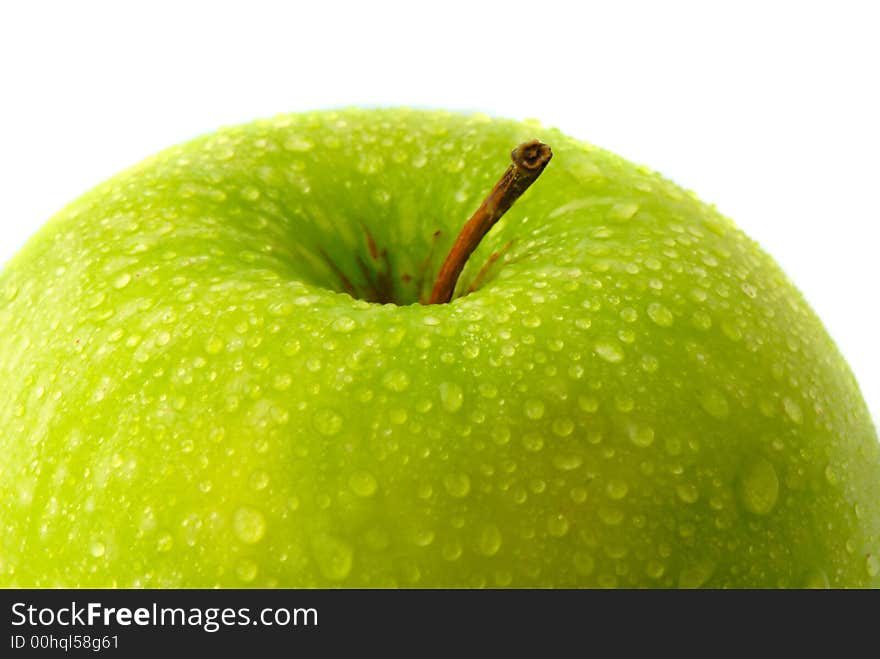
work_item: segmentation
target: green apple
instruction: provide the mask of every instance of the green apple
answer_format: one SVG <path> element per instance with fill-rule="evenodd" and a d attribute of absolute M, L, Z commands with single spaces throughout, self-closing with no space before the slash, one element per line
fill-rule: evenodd
<path fill-rule="evenodd" d="M 169 587 L 466 586 L 774 587 L 880 585 L 880 443 L 853 376 L 820 322 L 774 261 L 717 211 L 653 172 L 540 125 L 445 112 L 355 109 L 277 117 L 219 131 L 150 158 L 94 189 L 64 209 L 35 236 L 0 276 L 0 585 Z M 422 304 L 457 232 L 508 164 L 510 148 L 531 137 L 549 143 L 556 155 L 542 176 L 487 235 L 468 262 L 451 304 Z"/>

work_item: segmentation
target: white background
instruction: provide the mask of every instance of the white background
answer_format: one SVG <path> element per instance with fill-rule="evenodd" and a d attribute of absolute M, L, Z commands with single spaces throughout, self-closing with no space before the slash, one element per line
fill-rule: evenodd
<path fill-rule="evenodd" d="M 125 167 L 162 148 L 224 125 L 287 111 L 349 105 L 408 105 L 478 110 L 516 118 L 532 117 L 665 173 L 721 209 L 777 258 L 819 313 L 855 371 L 875 419 L 880 419 L 880 351 L 878 347 L 880 150 L 880 40 L 875 2 L 538 2 L 338 2 L 315 0 L 304 2 L 48 2 L 0 2 L 0 263 L 5 262 L 46 219 L 71 199 Z"/>

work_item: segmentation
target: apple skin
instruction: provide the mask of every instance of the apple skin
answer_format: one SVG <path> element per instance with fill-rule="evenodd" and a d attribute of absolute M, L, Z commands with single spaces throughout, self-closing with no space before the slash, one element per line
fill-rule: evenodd
<path fill-rule="evenodd" d="M 775 587 L 880 585 L 880 444 L 855 380 L 823 326 L 774 261 L 716 210 L 653 172 L 539 125 L 437 111 L 349 110 L 282 116 L 220 131 L 154 156 L 101 185 L 62 210 L 0 274 L 0 582 L 1 586 L 242 587 L 428 586 Z M 456 234 L 508 163 L 510 148 L 536 136 L 554 147 L 554 161 L 484 241 L 464 271 L 465 287 L 492 253 L 514 242 L 477 290 L 446 305 L 415 305 Z M 390 263 L 394 304 L 372 303 L 346 295 L 341 271 L 358 297 L 375 297 L 364 272 L 382 273 Z"/>

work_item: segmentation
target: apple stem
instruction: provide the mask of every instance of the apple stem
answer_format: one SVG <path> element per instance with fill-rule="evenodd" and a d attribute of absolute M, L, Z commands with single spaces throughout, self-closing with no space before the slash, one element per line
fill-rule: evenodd
<path fill-rule="evenodd" d="M 541 174 L 552 157 L 552 152 L 549 146 L 537 140 L 533 140 L 519 145 L 511 153 L 512 163 L 463 227 L 456 239 L 440 270 L 431 293 L 428 304 L 444 304 L 450 302 L 460 275 L 469 257 L 492 227 Z"/>

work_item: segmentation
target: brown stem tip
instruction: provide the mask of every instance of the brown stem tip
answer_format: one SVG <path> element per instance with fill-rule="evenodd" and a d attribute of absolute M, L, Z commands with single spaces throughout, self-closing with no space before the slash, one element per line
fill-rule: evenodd
<path fill-rule="evenodd" d="M 519 145 L 511 153 L 512 163 L 463 227 L 445 260 L 437 277 L 428 304 L 444 304 L 451 300 L 459 277 L 468 259 L 491 228 L 540 175 L 552 157 L 552 152 L 549 146 L 537 140 L 533 140 Z"/>

